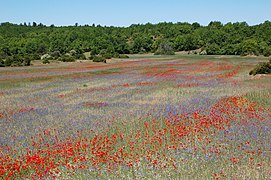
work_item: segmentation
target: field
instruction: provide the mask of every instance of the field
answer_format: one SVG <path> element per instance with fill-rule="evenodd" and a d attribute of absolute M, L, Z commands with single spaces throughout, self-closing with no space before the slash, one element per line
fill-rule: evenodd
<path fill-rule="evenodd" d="M 271 97 L 271 75 L 249 76 L 248 72 L 258 63 L 267 59 L 258 57 L 176 55 L 172 56 L 133 55 L 130 59 L 118 60 L 111 60 L 107 64 L 86 62 L 64 63 L 44 65 L 38 64 L 31 67 L 18 67 L 0 68 L 0 178 L 5 179 L 271 179 Z"/>

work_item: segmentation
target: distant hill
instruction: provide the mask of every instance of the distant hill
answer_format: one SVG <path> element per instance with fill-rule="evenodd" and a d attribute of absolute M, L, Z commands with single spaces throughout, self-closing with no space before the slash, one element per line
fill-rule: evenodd
<path fill-rule="evenodd" d="M 46 26 L 40 23 L 24 24 L 1 23 L 0 28 L 0 66 L 11 66 L 30 65 L 31 60 L 47 57 L 53 60 L 71 61 L 75 59 L 85 59 L 84 52 L 91 52 L 92 56 L 99 56 L 108 58 L 113 57 L 119 57 L 119 54 L 142 53 L 146 53 L 150 52 L 159 54 L 163 53 L 167 54 L 167 48 L 172 55 L 174 51 L 185 51 L 198 52 L 193 50 L 201 49 L 205 54 L 212 55 L 260 55 L 271 56 L 271 22 L 267 21 L 258 25 L 250 26 L 245 22 L 240 22 L 223 24 L 217 21 L 210 22 L 208 26 L 202 26 L 198 23 L 173 23 L 167 22 L 156 24 L 134 24 L 128 27 L 115 27 L 97 26 L 93 25 L 56 27 L 54 25 Z"/>

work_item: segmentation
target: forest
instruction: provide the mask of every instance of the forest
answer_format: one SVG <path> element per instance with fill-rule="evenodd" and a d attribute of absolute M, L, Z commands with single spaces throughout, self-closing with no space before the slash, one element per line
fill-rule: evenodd
<path fill-rule="evenodd" d="M 31 23 L 15 24 L 7 22 L 0 24 L 0 67 L 11 66 L 26 66 L 31 65 L 32 60 L 43 59 L 44 64 L 50 60 L 71 61 L 78 59 L 86 59 L 84 52 L 90 52 L 91 56 L 87 58 L 97 61 L 113 57 L 117 58 L 126 57 L 127 54 L 147 53 L 164 54 L 172 54 L 179 51 L 190 51 L 193 53 L 212 55 L 258 55 L 271 56 L 271 21 L 266 21 L 260 24 L 251 26 L 244 22 L 228 23 L 224 24 L 218 21 L 212 21 L 207 26 L 203 26 L 196 22 L 191 24 L 184 22 L 173 23 L 169 22 L 164 22 L 156 24 L 146 23 L 148 24 L 133 24 L 128 27 L 119 27 L 95 25 L 79 25 L 76 23 L 72 26 L 63 26 L 59 27 L 54 25 L 46 26 L 41 23 L 37 24 L 36 22 Z"/>

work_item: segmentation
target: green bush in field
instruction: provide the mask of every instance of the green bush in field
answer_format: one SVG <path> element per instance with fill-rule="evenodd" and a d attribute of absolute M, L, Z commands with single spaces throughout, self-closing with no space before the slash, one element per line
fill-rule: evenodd
<path fill-rule="evenodd" d="M 47 59 L 45 59 L 41 61 L 43 62 L 41 63 L 45 64 L 49 64 L 51 62 Z"/>
<path fill-rule="evenodd" d="M 249 72 L 249 75 L 264 74 L 271 74 L 271 60 L 268 61 L 270 62 L 264 62 L 260 63 L 255 67 L 257 68 L 255 68 Z"/>
<path fill-rule="evenodd" d="M 154 55 L 174 55 L 175 53 L 173 49 L 171 44 L 169 43 L 161 43 L 159 47 L 155 53 Z"/>
<path fill-rule="evenodd" d="M 54 51 L 49 54 L 51 57 L 51 59 L 46 58 L 49 60 L 55 59 L 54 60 L 59 58 L 60 56 L 61 58 L 61 54 L 60 51 Z"/>
<path fill-rule="evenodd" d="M 113 58 L 120 58 L 120 54 L 116 52 L 115 51 L 112 55 Z"/>
<path fill-rule="evenodd" d="M 59 61 L 68 62 L 75 62 L 75 58 L 72 56 L 68 55 L 64 55 L 58 58 Z"/>
<path fill-rule="evenodd" d="M 106 62 L 106 58 L 102 56 L 94 56 L 92 60 L 94 61 L 92 62 Z"/>
<path fill-rule="evenodd" d="M 72 57 L 75 57 L 75 59 L 84 60 L 86 60 L 86 56 L 83 54 L 77 54 Z"/>
<path fill-rule="evenodd" d="M 31 64 L 31 60 L 29 56 L 23 56 L 16 55 L 12 56 L 7 56 L 4 61 L 3 59 L 0 63 L 1 65 L 0 66 L 4 67 L 11 66 L 30 66 Z"/>
<path fill-rule="evenodd" d="M 86 60 L 86 57 L 82 52 L 74 50 L 70 50 L 72 51 L 69 51 L 68 55 L 69 55 L 75 58 L 75 59 L 82 60 Z"/>
<path fill-rule="evenodd" d="M 5 67 L 10 66 L 11 66 L 12 63 L 14 58 L 12 57 L 14 56 L 7 56 L 3 62 L 4 62 L 4 66 L 7 66 Z"/>
<path fill-rule="evenodd" d="M 31 64 L 31 59 L 30 58 L 26 56 L 27 57 L 24 57 L 21 64 L 23 65 L 21 66 L 30 66 Z"/>
<path fill-rule="evenodd" d="M 119 54 L 119 58 L 125 58 L 123 59 L 128 58 L 129 58 L 129 56 L 125 54 Z"/>
<path fill-rule="evenodd" d="M 106 53 L 101 56 L 104 57 L 106 59 L 110 59 L 114 56 L 113 55 L 109 53 Z"/>
<path fill-rule="evenodd" d="M 118 58 L 119 58 L 119 53 L 113 51 L 107 50 L 101 50 L 99 54 L 101 56 L 105 58 L 105 59 Z"/>

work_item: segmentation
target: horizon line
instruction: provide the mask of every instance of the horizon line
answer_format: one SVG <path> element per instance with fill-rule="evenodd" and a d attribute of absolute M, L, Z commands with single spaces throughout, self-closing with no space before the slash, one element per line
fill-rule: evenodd
<path fill-rule="evenodd" d="M 266 22 L 270 22 L 270 20 L 264 20 L 263 22 L 255 24 L 250 24 L 246 21 L 237 21 L 233 22 L 231 21 L 224 23 L 221 21 L 217 20 L 213 20 L 209 22 L 208 25 L 204 25 L 196 21 L 194 22 L 190 22 L 182 21 L 184 22 L 179 21 L 175 22 L 169 21 L 161 21 L 157 23 L 146 22 L 144 23 L 132 23 L 128 26 L 110 25 L 103 25 L 94 23 L 90 23 L 80 24 L 77 22 L 73 23 L 73 26 L 72 24 L 66 25 L 59 25 L 52 23 L 54 24 L 45 24 L 41 22 L 35 22 L 37 21 L 19 23 L 9 22 L 10 21 L 0 22 L 0 25 L 8 24 L 8 23 L 13 25 L 24 26 L 33 27 L 33 23 L 36 23 L 36 26 L 51 27 L 76 27 L 76 26 L 80 27 L 84 26 L 103 27 L 123 27 L 121 28 L 129 27 L 135 25 L 146 25 L 150 24 L 152 25 L 156 25 L 164 23 L 181 24 L 188 24 L 193 25 L 191 24 L 197 23 L 201 26 L 205 27 L 209 25 L 210 23 L 215 22 L 220 22 L 223 26 L 230 23 L 234 24 L 235 23 L 245 23 L 249 26 L 256 26 L 262 24 Z"/>

